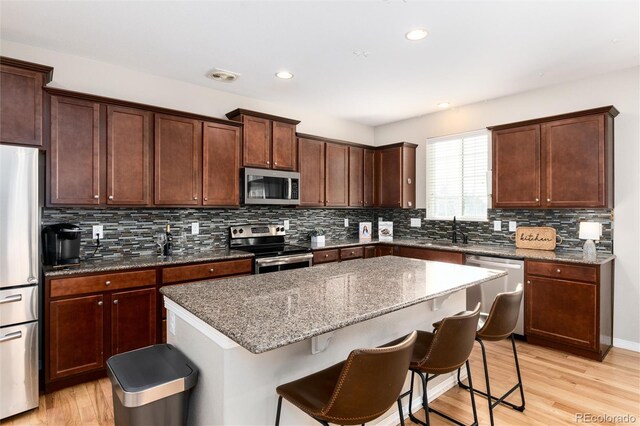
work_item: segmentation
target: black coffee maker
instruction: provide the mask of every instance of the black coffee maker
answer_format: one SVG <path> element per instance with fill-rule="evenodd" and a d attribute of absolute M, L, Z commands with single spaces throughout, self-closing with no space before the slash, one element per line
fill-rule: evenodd
<path fill-rule="evenodd" d="M 45 265 L 59 266 L 80 264 L 80 243 L 81 229 L 76 225 L 65 223 L 60 223 L 52 225 L 45 226 L 42 231 L 42 237 L 44 260 Z"/>

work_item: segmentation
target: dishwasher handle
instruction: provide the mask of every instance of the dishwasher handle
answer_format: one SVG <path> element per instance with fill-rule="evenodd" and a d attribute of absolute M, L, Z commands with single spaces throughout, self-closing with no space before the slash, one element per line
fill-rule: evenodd
<path fill-rule="evenodd" d="M 522 269 L 522 265 L 518 264 L 508 263 L 494 262 L 482 260 L 479 260 L 471 258 L 466 261 L 466 265 L 473 265 L 482 267 L 486 266 L 490 266 L 499 268 L 519 270 Z"/>

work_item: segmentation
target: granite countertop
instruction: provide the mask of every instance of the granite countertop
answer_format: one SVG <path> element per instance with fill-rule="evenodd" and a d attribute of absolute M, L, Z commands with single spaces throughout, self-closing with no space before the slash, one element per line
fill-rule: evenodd
<path fill-rule="evenodd" d="M 206 281 L 181 285 L 164 286 L 160 290 L 162 294 L 251 352 L 258 354 L 329 332 L 451 293 L 505 275 L 506 272 L 474 267 L 388 256 L 378 258 L 353 260 L 348 262 L 326 264 L 314 267 L 214 281 Z"/>
<path fill-rule="evenodd" d="M 395 239 L 391 242 L 383 242 L 373 238 L 371 241 L 362 242 L 356 239 L 351 239 L 347 240 L 329 240 L 322 246 L 306 243 L 313 251 L 318 250 L 347 247 L 366 245 L 389 244 L 409 247 L 413 247 L 452 251 L 479 255 L 518 259 L 543 260 L 598 265 L 603 264 L 615 259 L 615 255 L 610 253 L 597 253 L 596 259 L 584 259 L 581 252 L 560 250 L 552 251 L 546 250 L 518 249 L 513 245 L 507 245 L 501 246 L 497 245 L 467 244 L 454 244 L 445 241 L 429 240 L 401 239 Z"/>
<path fill-rule="evenodd" d="M 241 259 L 246 258 L 254 258 L 253 254 L 244 251 L 221 249 L 193 253 L 181 253 L 170 257 L 149 255 L 150 256 L 135 256 L 104 259 L 98 258 L 82 261 L 79 266 L 69 267 L 61 269 L 50 267 L 45 267 L 44 274 L 47 277 L 51 277 L 72 275 L 112 271 L 180 264 L 215 261 Z"/>

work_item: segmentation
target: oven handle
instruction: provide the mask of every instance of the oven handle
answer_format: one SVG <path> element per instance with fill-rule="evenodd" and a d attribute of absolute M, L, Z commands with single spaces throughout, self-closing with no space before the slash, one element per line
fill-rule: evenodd
<path fill-rule="evenodd" d="M 305 261 L 310 261 L 313 257 L 313 253 L 307 253 L 305 254 L 294 255 L 279 257 L 269 258 L 255 259 L 256 266 L 261 267 L 259 266 L 275 265 L 275 266 L 302 262 Z"/>

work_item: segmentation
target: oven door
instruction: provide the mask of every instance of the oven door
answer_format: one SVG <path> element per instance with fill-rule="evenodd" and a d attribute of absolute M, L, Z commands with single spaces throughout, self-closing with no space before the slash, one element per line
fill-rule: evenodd
<path fill-rule="evenodd" d="M 255 260 L 255 269 L 254 267 L 255 274 L 259 274 L 286 270 L 303 268 L 312 266 L 313 253 L 305 253 L 303 254 L 299 254 L 286 256 L 259 258 Z"/>
<path fill-rule="evenodd" d="M 243 200 L 244 204 L 265 204 L 288 205 L 299 205 L 299 194 L 300 174 L 296 172 L 288 172 L 249 168 L 243 169 Z"/>

